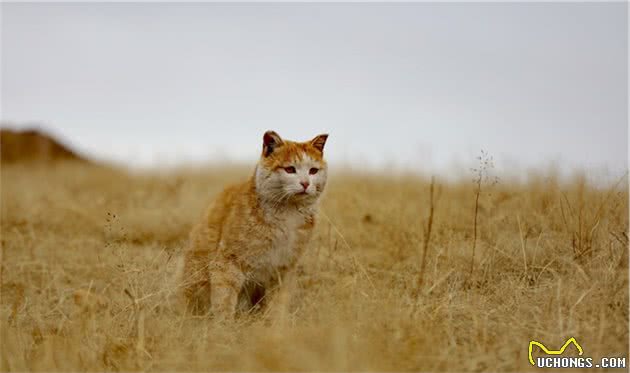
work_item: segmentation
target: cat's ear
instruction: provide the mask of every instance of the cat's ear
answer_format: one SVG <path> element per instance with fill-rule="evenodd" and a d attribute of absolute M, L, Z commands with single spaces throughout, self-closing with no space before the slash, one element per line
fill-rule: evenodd
<path fill-rule="evenodd" d="M 326 141 L 328 137 L 328 134 L 322 134 L 317 136 L 310 141 L 310 144 L 322 153 L 323 153 L 324 148 Z"/>
<path fill-rule="evenodd" d="M 274 149 L 279 146 L 283 144 L 283 140 L 276 132 L 272 131 L 266 131 L 263 137 L 263 156 L 267 157 L 268 156 L 273 153 Z"/>

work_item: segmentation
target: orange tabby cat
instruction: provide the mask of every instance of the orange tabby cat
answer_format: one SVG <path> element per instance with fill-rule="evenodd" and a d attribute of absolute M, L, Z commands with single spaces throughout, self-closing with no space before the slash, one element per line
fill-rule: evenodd
<path fill-rule="evenodd" d="M 232 317 L 237 310 L 248 310 L 259 302 L 269 288 L 277 284 L 282 275 L 293 267 L 312 235 L 319 198 L 323 191 L 327 180 L 327 165 L 323 158 L 323 151 L 328 135 L 324 134 L 304 143 L 283 140 L 276 132 L 268 131 L 264 134 L 262 154 L 253 174 L 246 182 L 226 188 L 208 210 L 202 221 L 192 229 L 184 266 L 185 292 L 189 304 L 196 313 L 205 313 L 211 309 L 213 314 L 222 318 Z"/>

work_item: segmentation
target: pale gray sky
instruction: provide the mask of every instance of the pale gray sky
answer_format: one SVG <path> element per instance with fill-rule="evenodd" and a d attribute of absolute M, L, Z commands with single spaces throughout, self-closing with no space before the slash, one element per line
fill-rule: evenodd
<path fill-rule="evenodd" d="M 425 171 L 451 172 L 453 163 L 471 163 L 482 147 L 493 154 L 499 167 L 545 165 L 554 160 L 563 168 L 608 169 L 616 173 L 627 168 L 627 5 L 623 3 L 512 3 L 316 4 L 110 3 L 30 4 L 2 3 L 2 120 L 39 122 L 79 148 L 98 157 L 147 165 L 185 161 L 216 160 L 219 156 L 240 160 L 253 160 L 259 155 L 262 132 L 271 128 L 290 139 L 306 139 L 324 131 L 331 134 L 326 153 L 331 162 L 348 162 L 358 165 L 383 165 L 390 162 Z"/>

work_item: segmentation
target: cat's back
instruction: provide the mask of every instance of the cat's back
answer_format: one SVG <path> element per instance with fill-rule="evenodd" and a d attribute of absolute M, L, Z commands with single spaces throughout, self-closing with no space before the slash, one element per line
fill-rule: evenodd
<path fill-rule="evenodd" d="M 208 224 L 227 223 L 233 215 L 242 214 L 246 210 L 251 210 L 253 206 L 251 206 L 255 198 L 250 179 L 227 187 L 220 193 L 208 207 L 206 211 L 206 221 Z"/>
<path fill-rule="evenodd" d="M 255 218 L 257 208 L 255 205 L 256 200 L 255 193 L 251 180 L 247 180 L 240 183 L 230 185 L 217 195 L 207 208 L 203 217 L 199 222 L 192 230 L 190 236 L 192 246 L 200 248 L 210 248 L 220 243 L 222 236 L 230 231 L 230 226 L 240 222 L 239 225 L 246 224 Z"/>
<path fill-rule="evenodd" d="M 262 211 L 259 205 L 254 182 L 251 178 L 243 182 L 229 186 L 217 197 L 215 204 L 210 206 L 208 210 L 209 224 L 215 224 L 220 221 L 224 226 L 237 224 L 242 227 L 245 224 L 258 224 L 262 222 Z"/>

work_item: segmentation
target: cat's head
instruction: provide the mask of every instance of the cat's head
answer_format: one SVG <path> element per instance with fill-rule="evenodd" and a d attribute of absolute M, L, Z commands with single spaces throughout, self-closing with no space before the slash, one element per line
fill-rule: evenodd
<path fill-rule="evenodd" d="M 270 202 L 280 204 L 284 202 L 312 203 L 320 196 L 324 189 L 327 178 L 327 165 L 323 157 L 323 151 L 328 135 L 326 134 L 319 135 L 309 141 L 303 142 L 295 142 L 282 139 L 275 131 L 266 131 L 263 137 L 263 147 L 261 157 L 257 166 L 255 175 L 257 191 L 261 196 Z"/>

